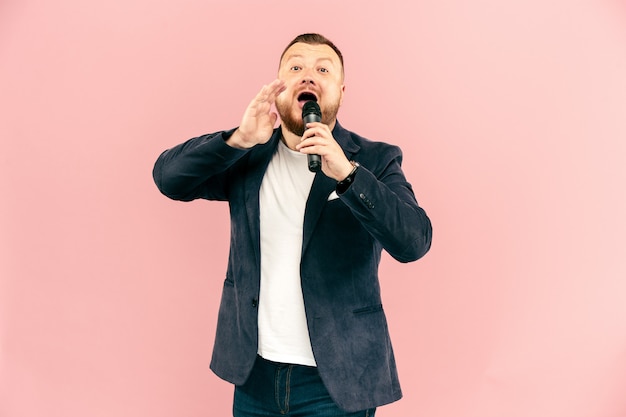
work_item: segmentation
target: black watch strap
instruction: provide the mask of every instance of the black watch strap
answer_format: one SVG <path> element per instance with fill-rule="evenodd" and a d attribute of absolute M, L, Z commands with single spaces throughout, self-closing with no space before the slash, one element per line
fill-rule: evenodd
<path fill-rule="evenodd" d="M 350 161 L 350 162 L 353 166 L 353 168 L 349 175 L 343 180 L 338 182 L 336 188 L 337 193 L 340 194 L 344 193 L 354 181 L 357 172 L 360 165 L 359 163 L 354 161 Z"/>

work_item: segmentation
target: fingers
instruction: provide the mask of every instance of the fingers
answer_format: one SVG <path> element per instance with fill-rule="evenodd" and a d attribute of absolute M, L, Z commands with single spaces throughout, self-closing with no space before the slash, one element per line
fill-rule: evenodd
<path fill-rule="evenodd" d="M 234 145 L 247 148 L 255 145 L 259 143 L 265 143 L 271 137 L 278 115 L 272 111 L 272 106 L 275 101 L 277 96 L 285 90 L 285 85 L 283 81 L 277 79 L 269 84 L 263 86 L 249 104 L 244 112 L 240 125 L 238 129 L 239 135 L 232 141 Z"/>
<path fill-rule="evenodd" d="M 267 102 L 273 104 L 277 96 L 284 91 L 286 87 L 284 81 L 277 79 L 269 84 L 263 86 L 261 90 L 256 97 L 259 102 Z"/>
<path fill-rule="evenodd" d="M 340 145 L 336 142 L 328 126 L 321 123 L 309 123 L 300 143 L 295 148 L 304 154 L 316 154 L 322 156 L 322 171 L 325 175 L 338 181 L 346 177 L 348 173 L 352 170 L 352 165 L 348 160 Z"/>
<path fill-rule="evenodd" d="M 306 124 L 306 129 L 302 137 L 301 142 L 297 147 L 297 148 L 309 146 L 313 145 L 315 143 L 319 143 L 314 140 L 316 138 L 323 140 L 332 138 L 332 134 L 328 126 L 322 123 L 318 122 L 310 123 Z"/>
<path fill-rule="evenodd" d="M 296 146 L 296 150 L 308 154 L 313 154 L 326 155 L 335 151 L 340 148 L 332 136 L 332 134 L 327 126 L 321 123 L 309 123 L 303 135 L 300 143 Z"/>

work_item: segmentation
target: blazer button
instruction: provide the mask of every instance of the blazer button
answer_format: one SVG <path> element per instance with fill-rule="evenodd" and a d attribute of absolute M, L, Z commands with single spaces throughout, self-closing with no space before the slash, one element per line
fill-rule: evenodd
<path fill-rule="evenodd" d="M 255 299 L 252 299 L 251 305 L 253 308 L 257 308 L 258 306 L 258 299 L 254 298 Z"/>
<path fill-rule="evenodd" d="M 373 209 L 374 207 L 374 205 L 362 192 L 359 196 L 363 201 L 368 208 Z"/>

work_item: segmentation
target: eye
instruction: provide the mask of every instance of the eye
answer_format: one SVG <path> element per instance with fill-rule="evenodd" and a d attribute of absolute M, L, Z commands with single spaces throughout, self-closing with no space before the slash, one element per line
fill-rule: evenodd
<path fill-rule="evenodd" d="M 293 71 L 298 71 L 302 69 L 300 66 L 295 65 L 291 67 L 290 70 Z"/>
<path fill-rule="evenodd" d="M 329 72 L 327 68 L 322 67 L 318 69 L 318 71 L 323 73 L 327 73 Z"/>

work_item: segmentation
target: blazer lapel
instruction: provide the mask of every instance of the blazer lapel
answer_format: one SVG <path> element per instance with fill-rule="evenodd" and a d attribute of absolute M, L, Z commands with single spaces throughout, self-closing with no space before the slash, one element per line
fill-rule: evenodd
<path fill-rule="evenodd" d="M 321 172 L 316 173 L 306 205 L 304 217 L 302 254 L 304 253 L 309 242 L 323 208 L 326 203 L 329 196 L 336 187 L 336 181 L 326 176 Z"/>
<path fill-rule="evenodd" d="M 304 218 L 303 233 L 303 242 L 302 253 L 304 254 L 309 243 L 318 220 L 330 194 L 336 189 L 336 181 L 328 177 L 321 172 L 316 173 L 306 205 Z M 348 131 L 341 127 L 338 121 L 333 130 L 333 136 L 343 150 L 348 159 L 352 159 L 353 155 L 357 153 L 360 147 L 353 142 Z"/>
<path fill-rule="evenodd" d="M 260 265 L 260 217 L 259 194 L 262 181 L 268 165 L 272 157 L 278 143 L 280 136 L 280 128 L 278 128 L 267 143 L 263 145 L 259 145 L 254 149 L 250 151 L 250 157 L 247 164 L 247 168 L 245 174 L 245 205 L 247 213 L 248 223 L 256 258 L 257 265 Z"/>

